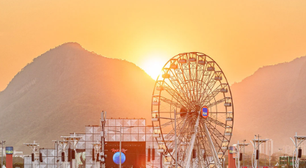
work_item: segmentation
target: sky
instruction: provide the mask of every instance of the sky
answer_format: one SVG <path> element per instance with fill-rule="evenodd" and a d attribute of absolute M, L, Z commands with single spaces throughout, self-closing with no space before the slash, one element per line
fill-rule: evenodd
<path fill-rule="evenodd" d="M 221 66 L 230 84 L 238 82 L 251 75 L 260 67 L 291 61 L 296 58 L 306 55 L 306 0 L 191 0 L 68 0 L 54 0 L 50 1 L 42 0 L 0 0 L 0 91 L 5 89 L 8 84 L 19 71 L 36 57 L 55 47 L 67 42 L 77 42 L 84 48 L 106 57 L 122 59 L 134 63 L 143 69 L 155 79 L 156 75 L 167 61 L 178 53 L 195 51 L 205 53 L 214 59 Z"/>

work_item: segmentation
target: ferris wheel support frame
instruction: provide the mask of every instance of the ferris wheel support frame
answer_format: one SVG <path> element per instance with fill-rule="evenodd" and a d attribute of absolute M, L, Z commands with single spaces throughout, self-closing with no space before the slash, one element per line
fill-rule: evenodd
<path fill-rule="evenodd" d="M 218 156 L 212 141 L 210 133 L 207 128 L 206 123 L 204 123 L 205 129 L 208 139 L 209 144 L 213 154 L 213 158 L 216 166 L 217 168 L 221 168 L 221 164 L 219 158 L 218 160 Z"/>
<path fill-rule="evenodd" d="M 194 148 L 194 144 L 196 136 L 198 129 L 199 122 L 200 116 L 198 115 L 195 126 L 194 131 L 194 133 L 191 138 L 191 142 L 188 148 L 188 152 L 185 154 L 187 155 L 186 158 L 187 158 L 186 163 L 186 168 L 190 168 L 191 164 L 190 163 L 191 158 L 193 149 Z"/>

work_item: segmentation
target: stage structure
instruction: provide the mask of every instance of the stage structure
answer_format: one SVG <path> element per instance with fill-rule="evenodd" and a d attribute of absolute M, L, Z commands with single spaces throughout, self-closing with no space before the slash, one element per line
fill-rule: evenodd
<path fill-rule="evenodd" d="M 179 167 L 211 167 L 209 166 L 221 167 L 221 162 L 228 148 L 232 136 L 234 112 L 231 90 L 225 75 L 219 65 L 210 57 L 205 54 L 197 52 L 190 52 L 176 55 L 167 62 L 162 69 L 161 73 L 157 79 L 153 91 L 151 108 L 152 118 L 152 124 L 154 128 L 154 136 L 159 146 L 159 152 L 165 157 L 164 165 Z"/>
<path fill-rule="evenodd" d="M 139 167 L 156 168 L 160 168 L 160 156 L 157 150 L 158 146 L 153 137 L 153 126 L 146 126 L 146 119 L 115 118 L 105 119 L 105 147 L 104 151 L 106 156 L 105 161 L 105 167 L 119 167 L 118 159 L 113 159 L 116 154 L 119 150 L 120 134 L 119 129 L 125 127 L 121 132 L 122 146 L 122 152 L 125 156 L 125 161 L 121 163 L 123 167 L 133 166 L 135 168 Z M 76 137 L 80 138 L 76 144 L 75 149 L 75 156 L 76 168 L 97 168 L 102 166 L 99 161 L 101 150 L 101 129 L 101 125 L 85 125 L 85 133 L 72 133 L 68 136 L 62 136 L 65 137 Z M 69 159 L 68 149 L 69 145 L 68 141 L 62 140 L 54 140 L 54 148 L 40 148 L 37 154 L 41 153 L 42 159 L 40 162 L 37 156 L 36 166 L 42 168 L 72 168 Z M 32 168 L 31 163 L 32 165 L 31 156 L 26 156 L 24 159 L 24 168 Z M 62 154 L 64 154 L 64 160 L 62 160 Z M 70 147 L 73 148 L 72 143 Z"/>

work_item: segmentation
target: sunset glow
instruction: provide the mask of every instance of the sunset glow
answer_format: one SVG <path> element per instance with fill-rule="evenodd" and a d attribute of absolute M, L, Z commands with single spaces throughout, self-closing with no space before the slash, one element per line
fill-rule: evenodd
<path fill-rule="evenodd" d="M 151 77 L 155 79 L 163 65 L 174 55 L 185 52 L 202 52 L 214 58 L 226 73 L 230 83 L 238 82 L 252 74 L 260 67 L 289 61 L 305 55 L 306 37 L 306 9 L 305 11 L 306 1 L 302 0 L 290 1 L 243 1 L 239 0 L 216 2 L 218 1 L 198 1 L 194 0 L 186 1 L 182 0 L 176 1 L 172 0 L 166 1 L 159 0 L 149 1 L 140 0 L 126 1 L 121 0 L 115 1 L 92 1 L 70 0 L 62 1 L 58 0 L 48 1 L 33 0 L 29 3 L 28 1 L 14 1 L 0 0 L 0 36 L 1 40 L 0 61 L 0 91 L 5 89 L 7 85 L 20 70 L 34 59 L 43 53 L 64 43 L 71 42 L 77 42 L 85 49 L 106 57 L 126 60 L 135 64 L 144 69 Z M 168 54 L 162 54 L 153 51 L 162 51 Z"/>
<path fill-rule="evenodd" d="M 155 55 L 157 56 L 150 56 L 145 60 L 144 60 L 140 66 L 152 79 L 156 80 L 162 69 L 166 62 L 166 60 L 161 57 L 163 56 L 159 55 Z"/>

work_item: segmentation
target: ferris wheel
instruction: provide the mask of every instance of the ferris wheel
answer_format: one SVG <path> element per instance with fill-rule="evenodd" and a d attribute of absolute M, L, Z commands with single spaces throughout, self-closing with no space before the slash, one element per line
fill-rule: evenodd
<path fill-rule="evenodd" d="M 165 156 L 164 165 L 177 165 L 180 167 L 206 167 L 211 166 L 220 167 L 226 151 L 228 150 L 229 143 L 232 135 L 234 110 L 230 87 L 223 72 L 217 63 L 210 57 L 202 53 L 196 52 L 188 52 L 179 54 L 170 59 L 164 66 L 156 81 L 153 91 L 151 109 L 152 116 L 153 134 L 158 144 L 157 151 Z"/>

